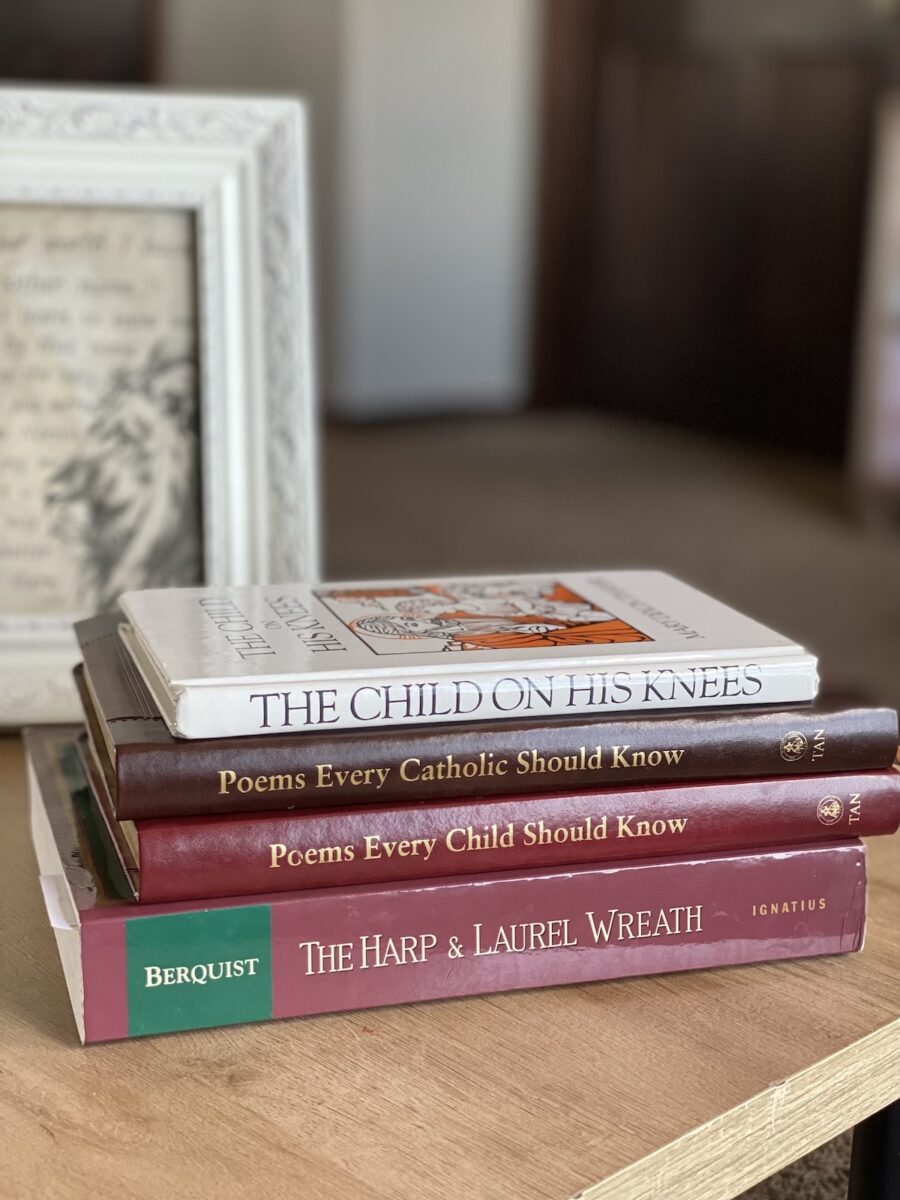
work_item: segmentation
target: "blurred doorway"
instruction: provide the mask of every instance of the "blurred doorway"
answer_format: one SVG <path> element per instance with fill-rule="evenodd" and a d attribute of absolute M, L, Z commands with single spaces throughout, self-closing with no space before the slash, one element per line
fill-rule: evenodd
<path fill-rule="evenodd" d="M 0 79 L 11 81 L 123 84 L 152 82 L 156 75 L 160 0 L 94 0 L 76 5 L 70 0 L 30 0 L 29 4 L 0 4 Z"/>
<path fill-rule="evenodd" d="M 537 402 L 543 406 L 578 405 L 694 426 L 746 440 L 838 457 L 845 447 L 873 109 L 891 73 L 897 44 L 891 4 L 855 0 L 630 0 L 545 0 L 543 137 L 535 375 Z"/>

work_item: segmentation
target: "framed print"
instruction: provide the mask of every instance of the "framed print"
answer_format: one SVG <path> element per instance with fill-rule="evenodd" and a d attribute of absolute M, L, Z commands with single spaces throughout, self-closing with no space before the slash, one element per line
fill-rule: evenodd
<path fill-rule="evenodd" d="M 874 149 L 874 166 L 869 207 L 866 257 L 858 334 L 852 465 L 857 495 L 863 514 L 878 523 L 900 512 L 900 310 L 900 93 L 888 94 L 879 109 Z"/>
<path fill-rule="evenodd" d="M 70 672 L 78 656 L 70 626 L 76 618 L 113 606 L 122 590 L 195 583 L 229 584 L 318 578 L 316 446 L 304 111 L 296 100 L 145 93 L 4 89 L 0 91 L 0 585 L 0 725 L 72 719 L 79 711 Z"/>

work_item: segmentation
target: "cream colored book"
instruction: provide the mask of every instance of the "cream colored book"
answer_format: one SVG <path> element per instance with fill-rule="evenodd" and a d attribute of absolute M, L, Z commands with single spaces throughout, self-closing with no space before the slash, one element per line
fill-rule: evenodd
<path fill-rule="evenodd" d="M 191 739 L 443 722 L 642 710 L 803 702 L 817 692 L 816 661 L 801 646 L 671 576 L 656 571 L 612 571 L 476 578 L 149 590 L 124 593 L 122 636 L 173 734 Z"/>

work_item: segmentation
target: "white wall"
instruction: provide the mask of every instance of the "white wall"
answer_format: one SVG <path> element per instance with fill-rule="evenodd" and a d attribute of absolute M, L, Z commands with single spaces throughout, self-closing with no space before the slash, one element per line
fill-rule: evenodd
<path fill-rule="evenodd" d="M 168 0 L 162 51 L 164 81 L 174 86 L 295 91 L 307 95 L 312 109 L 321 311 L 318 324 L 324 336 L 323 377 L 335 411 L 353 417 L 464 407 L 504 408 L 519 404 L 527 389 L 537 90 L 537 0 Z"/>
<path fill-rule="evenodd" d="M 338 0 L 164 0 L 160 50 L 161 84 L 174 88 L 292 93 L 302 95 L 309 103 L 315 256 L 314 261 L 318 307 L 317 331 L 327 353 L 333 322 L 326 318 L 334 305 L 333 288 L 335 269 L 331 251 L 336 239 L 333 223 L 336 186 L 337 111 L 340 68 L 341 4 Z"/>
<path fill-rule="evenodd" d="M 526 390 L 531 270 L 536 14 L 532 0 L 366 0 L 349 4 L 344 33 L 343 103 L 340 108 L 337 275 L 340 300 L 334 383 L 339 410 L 350 415 L 458 405 L 509 406 L 519 402 Z"/>

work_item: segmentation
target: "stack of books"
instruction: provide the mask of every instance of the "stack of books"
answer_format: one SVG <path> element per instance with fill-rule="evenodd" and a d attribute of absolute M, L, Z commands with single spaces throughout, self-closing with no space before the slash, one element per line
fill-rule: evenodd
<path fill-rule="evenodd" d="M 117 612 L 78 624 L 83 663 L 76 671 L 87 727 L 28 731 L 34 841 L 44 894 L 82 1040 L 88 1041 L 523 988 L 853 951 L 862 946 L 865 918 L 865 836 L 892 833 L 900 821 L 896 712 L 818 696 L 816 662 L 803 648 L 667 575 L 628 571 L 496 579 L 156 590 L 126 593 Z"/>

